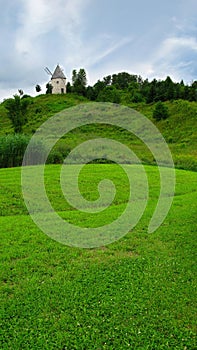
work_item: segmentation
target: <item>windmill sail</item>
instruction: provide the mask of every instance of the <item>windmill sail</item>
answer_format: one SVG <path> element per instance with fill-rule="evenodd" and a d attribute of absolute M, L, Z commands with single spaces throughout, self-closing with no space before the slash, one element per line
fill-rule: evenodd
<path fill-rule="evenodd" d="M 44 69 L 46 73 L 52 76 L 52 72 L 50 71 L 48 67 L 44 67 L 46 68 Z"/>

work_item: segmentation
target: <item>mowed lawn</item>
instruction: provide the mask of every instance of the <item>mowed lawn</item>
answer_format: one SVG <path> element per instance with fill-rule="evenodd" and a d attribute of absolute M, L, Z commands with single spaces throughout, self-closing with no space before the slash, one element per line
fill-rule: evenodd
<path fill-rule="evenodd" d="M 121 239 L 105 247 L 86 249 L 65 246 L 53 240 L 38 229 L 28 214 L 24 204 L 21 192 L 20 168 L 0 169 L 0 245 L 1 255 L 0 277 L 1 281 L 0 292 L 1 319 L 0 324 L 0 349 L 26 350 L 51 349 L 59 350 L 124 349 L 162 349 L 193 350 L 197 349 L 196 336 L 196 306 L 197 294 L 196 281 L 197 263 L 196 258 L 197 204 L 197 173 L 193 172 L 176 170 L 177 179 L 176 192 L 172 206 L 166 219 L 157 231 L 151 234 L 147 234 L 147 228 L 157 202 L 159 191 L 159 174 L 156 167 L 146 166 L 150 190 L 148 204 L 143 216 L 137 226 Z M 48 195 L 56 211 L 65 219 L 82 226 L 92 227 L 108 223 L 118 217 L 124 209 L 128 198 L 128 180 L 117 165 L 92 164 L 84 167 L 80 179 L 81 191 L 87 200 L 95 200 L 98 196 L 97 185 L 102 178 L 109 178 L 115 182 L 117 193 L 110 208 L 99 214 L 82 214 L 72 208 L 64 199 L 58 182 L 60 165 L 46 166 L 46 177 L 45 181 Z"/>

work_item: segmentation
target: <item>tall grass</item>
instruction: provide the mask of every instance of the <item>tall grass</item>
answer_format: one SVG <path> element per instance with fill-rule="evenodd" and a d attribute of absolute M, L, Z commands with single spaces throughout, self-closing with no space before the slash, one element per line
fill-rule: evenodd
<path fill-rule="evenodd" d="M 0 168 L 4 168 L 21 166 L 23 161 L 23 157 L 26 149 L 31 137 L 30 135 L 18 134 L 13 135 L 1 136 L 0 137 Z M 40 154 L 43 154 L 44 148 L 41 142 L 37 142 L 32 148 L 31 157 L 35 161 L 41 159 Z"/>

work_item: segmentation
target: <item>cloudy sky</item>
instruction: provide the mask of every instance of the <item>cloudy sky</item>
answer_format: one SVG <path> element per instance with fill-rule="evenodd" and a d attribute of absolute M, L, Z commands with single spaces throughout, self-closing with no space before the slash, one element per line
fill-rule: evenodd
<path fill-rule="evenodd" d="M 70 81 L 73 68 L 86 68 L 89 84 L 93 84 L 99 79 L 107 75 L 123 71 L 140 75 L 144 78 L 163 78 L 169 75 L 176 81 L 183 79 L 188 83 L 197 79 L 197 0 L 68 0 L 0 0 L 1 9 L 0 16 L 0 102 L 4 98 L 13 95 L 19 89 L 23 89 L 25 93 L 35 94 L 35 84 L 41 84 L 45 93 L 45 85 L 49 78 L 43 68 L 47 66 L 52 72 L 58 62 L 63 69 L 66 76 Z"/>

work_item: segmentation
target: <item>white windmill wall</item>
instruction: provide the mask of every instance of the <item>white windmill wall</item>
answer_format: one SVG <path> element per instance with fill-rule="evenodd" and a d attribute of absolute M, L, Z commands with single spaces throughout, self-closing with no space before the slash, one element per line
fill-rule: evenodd
<path fill-rule="evenodd" d="M 61 94 L 66 93 L 66 79 L 60 78 L 55 78 L 51 79 L 51 84 L 53 88 L 52 90 L 52 94 Z"/>

